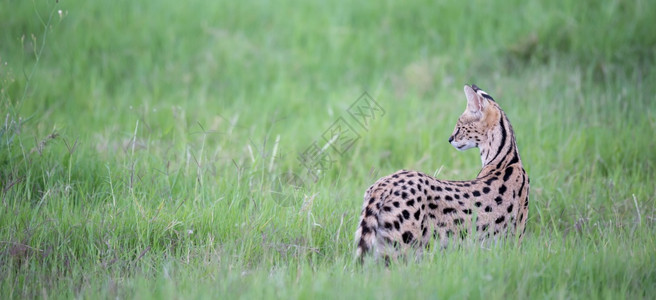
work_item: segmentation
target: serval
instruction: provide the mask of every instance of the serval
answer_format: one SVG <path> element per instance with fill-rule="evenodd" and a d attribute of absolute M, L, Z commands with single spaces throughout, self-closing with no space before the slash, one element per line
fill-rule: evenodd
<path fill-rule="evenodd" d="M 455 181 L 441 180 L 420 172 L 403 170 L 381 178 L 366 190 L 359 225 L 356 231 L 357 255 L 361 261 L 367 252 L 373 251 L 376 257 L 383 257 L 388 264 L 391 257 L 396 260 L 399 254 L 411 249 L 420 250 L 430 244 L 431 237 L 437 239 L 442 247 L 446 247 L 450 239 L 466 237 L 470 231 L 475 230 L 477 239 L 483 241 L 517 234 L 520 242 L 525 231 L 525 224 L 528 216 L 529 178 L 522 165 L 512 127 L 506 115 L 492 97 L 475 85 L 465 85 L 464 90 L 467 101 L 466 110 L 459 118 L 452 134 L 447 141 L 460 152 L 478 146 L 483 167 L 475 180 Z"/>

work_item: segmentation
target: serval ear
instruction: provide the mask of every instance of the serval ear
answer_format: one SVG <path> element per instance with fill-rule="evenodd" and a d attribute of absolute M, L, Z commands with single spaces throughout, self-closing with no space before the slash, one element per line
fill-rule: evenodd
<path fill-rule="evenodd" d="M 487 100 L 476 91 L 478 89 L 475 85 L 471 86 L 465 85 L 464 90 L 467 100 L 467 108 L 471 113 L 479 115 L 488 104 Z"/>

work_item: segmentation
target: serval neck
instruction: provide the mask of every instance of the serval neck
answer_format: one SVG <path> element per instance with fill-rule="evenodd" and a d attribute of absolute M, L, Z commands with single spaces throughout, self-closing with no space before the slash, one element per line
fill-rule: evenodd
<path fill-rule="evenodd" d="M 493 142 L 479 145 L 482 164 L 482 169 L 478 177 L 481 177 L 499 170 L 506 169 L 509 165 L 518 164 L 521 168 L 521 162 L 517 148 L 513 129 L 504 112 L 500 110 L 500 122 L 498 126 L 488 134 L 488 140 Z"/>

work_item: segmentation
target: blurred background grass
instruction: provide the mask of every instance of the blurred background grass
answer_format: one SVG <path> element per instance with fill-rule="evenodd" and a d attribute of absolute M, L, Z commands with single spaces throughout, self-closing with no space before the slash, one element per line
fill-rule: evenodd
<path fill-rule="evenodd" d="M 8 297 L 172 297 L 194 296 L 273 297 L 347 296 L 372 298 L 427 297 L 647 297 L 654 292 L 655 147 L 654 60 L 656 56 L 656 4 L 652 1 L 364 1 L 356 3 L 345 1 L 163 1 L 151 2 L 27 1 L 3 0 L 0 4 L 0 107 L 3 119 L 0 152 L 2 207 L 0 221 L 0 288 Z M 353 236 L 364 190 L 379 177 L 401 168 L 416 169 L 448 179 L 474 178 L 481 165 L 476 151 L 457 153 L 446 141 L 465 105 L 462 84 L 475 83 L 495 97 L 513 123 L 523 161 L 531 177 L 531 203 L 527 237 L 522 248 L 464 249 L 430 253 L 421 265 L 394 266 L 391 273 L 371 265 L 362 271 L 353 265 Z M 366 91 L 386 110 L 344 155 L 333 154 L 334 161 L 315 184 L 296 159 Z M 305 185 L 297 191 L 280 180 L 288 172 L 300 174 Z"/>

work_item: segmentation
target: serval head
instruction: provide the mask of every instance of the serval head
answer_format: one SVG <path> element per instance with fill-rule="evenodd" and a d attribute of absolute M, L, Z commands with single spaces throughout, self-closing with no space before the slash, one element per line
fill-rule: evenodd
<path fill-rule="evenodd" d="M 501 110 L 495 102 L 492 97 L 475 85 L 465 85 L 464 90 L 467 100 L 467 106 L 465 110 L 458 120 L 453 133 L 449 138 L 449 143 L 458 150 L 461 151 L 487 144 L 492 142 L 494 129 L 500 125 L 501 121 Z"/>

